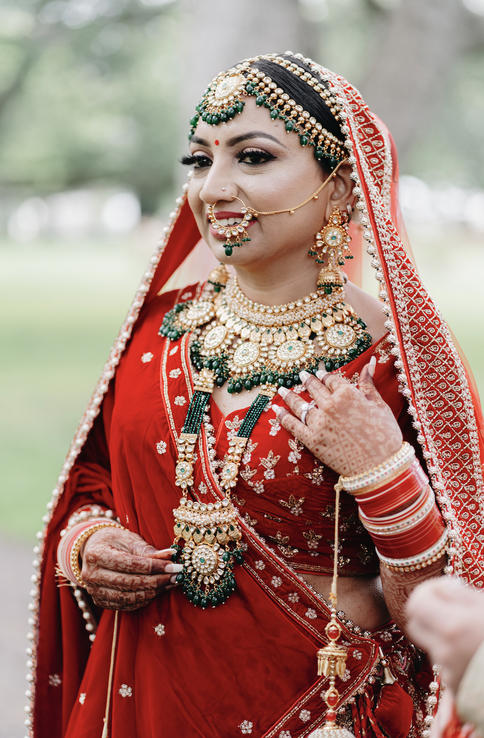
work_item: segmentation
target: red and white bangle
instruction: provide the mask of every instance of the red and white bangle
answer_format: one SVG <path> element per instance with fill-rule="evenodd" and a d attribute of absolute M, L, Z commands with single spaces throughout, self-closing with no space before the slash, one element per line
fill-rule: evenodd
<path fill-rule="evenodd" d="M 377 548 L 376 552 L 382 564 L 388 569 L 399 572 L 409 572 L 425 568 L 438 560 L 446 553 L 448 536 L 446 529 L 436 543 L 426 550 L 416 555 L 400 559 L 383 556 Z"/>
<path fill-rule="evenodd" d="M 113 520 L 107 520 L 105 516 L 101 518 L 90 518 L 74 525 L 69 529 L 65 531 L 58 545 L 57 552 L 57 560 L 59 569 L 66 578 L 77 587 L 85 588 L 85 583 L 82 579 L 79 558 L 82 545 L 90 536 L 98 530 L 109 527 L 123 528 L 120 524 Z"/>

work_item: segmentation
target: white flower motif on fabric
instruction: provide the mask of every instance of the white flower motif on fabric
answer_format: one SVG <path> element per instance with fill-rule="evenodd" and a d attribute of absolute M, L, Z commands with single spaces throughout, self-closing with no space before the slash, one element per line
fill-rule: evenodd
<path fill-rule="evenodd" d="M 277 588 L 281 586 L 282 584 L 283 583 L 281 578 L 276 576 L 273 576 L 271 580 L 271 583 L 274 588 Z"/>
<path fill-rule="evenodd" d="M 238 726 L 242 734 L 251 734 L 252 732 L 253 727 L 253 723 L 247 720 L 245 720 Z"/>
<path fill-rule="evenodd" d="M 388 642 L 392 641 L 392 635 L 388 632 L 386 631 L 380 634 L 381 641 L 382 640 Z"/>
<path fill-rule="evenodd" d="M 162 454 L 166 453 L 167 448 L 167 444 L 165 441 L 161 441 L 156 444 L 156 449 L 158 453 L 158 454 L 162 455 Z"/>
<path fill-rule="evenodd" d="M 343 682 L 347 682 L 350 678 L 351 674 L 349 669 L 346 669 L 344 674 L 341 678 L 341 679 Z"/>
<path fill-rule="evenodd" d="M 185 403 L 186 405 L 186 398 L 183 396 L 176 396 L 174 402 L 177 406 L 183 406 Z"/>
<path fill-rule="evenodd" d="M 79 703 L 83 706 L 87 695 L 85 694 L 87 693 L 81 693 L 79 696 Z"/>
<path fill-rule="evenodd" d="M 300 711 L 299 716 L 300 720 L 303 722 L 307 722 L 311 719 L 311 714 L 309 710 L 304 709 Z"/>
<path fill-rule="evenodd" d="M 239 542 L 239 549 L 244 552 L 246 552 L 248 549 L 248 545 L 246 542 L 242 541 L 243 542 Z"/>
<path fill-rule="evenodd" d="M 149 352 L 147 352 L 142 355 L 141 360 L 143 363 L 147 363 L 151 361 L 152 360 L 154 356 L 153 353 Z"/>
<path fill-rule="evenodd" d="M 263 494 L 265 490 L 264 485 L 262 481 L 258 481 L 258 482 L 253 483 L 253 488 L 256 494 Z"/>
<path fill-rule="evenodd" d="M 255 568 L 258 570 L 264 570 L 266 565 L 265 564 L 262 560 L 259 560 L 255 562 Z"/>
<path fill-rule="evenodd" d="M 59 686 L 62 682 L 62 681 L 61 677 L 57 674 L 51 674 L 48 679 L 49 685 L 55 687 Z"/>
<path fill-rule="evenodd" d="M 300 599 L 298 593 L 294 592 L 295 593 L 290 593 L 288 596 L 288 601 L 293 604 L 297 603 L 299 600 Z"/>
<path fill-rule="evenodd" d="M 309 607 L 305 614 L 305 617 L 312 620 L 317 618 L 317 614 L 315 610 Z"/>
<path fill-rule="evenodd" d="M 169 377 L 172 378 L 176 379 L 181 373 L 181 371 L 178 367 L 177 369 L 171 370 L 169 373 Z"/>
<path fill-rule="evenodd" d="M 165 627 L 163 624 L 159 623 L 158 625 L 154 626 L 153 627 L 154 631 L 157 636 L 161 637 L 165 635 Z"/>
<path fill-rule="evenodd" d="M 206 494 L 208 490 L 207 486 L 204 482 L 200 482 L 198 489 L 201 494 Z"/>
<path fill-rule="evenodd" d="M 170 356 L 174 355 L 178 350 L 178 348 L 180 347 L 176 346 L 170 350 L 169 353 Z"/>
<path fill-rule="evenodd" d="M 248 440 L 248 441 L 244 451 L 244 455 L 242 457 L 242 463 L 246 464 L 250 464 L 251 460 L 252 454 L 257 447 L 259 443 L 255 443 L 249 439 Z"/>
<path fill-rule="evenodd" d="M 360 660 L 362 659 L 362 654 L 360 651 L 356 650 L 354 650 L 352 655 L 355 659 Z"/>
<path fill-rule="evenodd" d="M 119 690 L 118 691 L 120 695 L 124 698 L 133 696 L 132 695 L 132 688 L 125 684 L 122 684 Z"/>
<path fill-rule="evenodd" d="M 186 300 L 192 297 L 192 292 L 186 292 L 182 294 L 181 297 L 182 300 Z"/>
<path fill-rule="evenodd" d="M 269 480 L 274 479 L 275 479 L 275 471 L 272 469 L 267 469 L 264 473 L 264 477 Z"/>
<path fill-rule="evenodd" d="M 291 738 L 291 736 L 290 732 L 285 730 L 280 732 L 278 738 Z"/>
<path fill-rule="evenodd" d="M 271 424 L 271 429 L 269 433 L 270 436 L 276 436 L 279 431 L 280 431 L 282 427 L 278 421 L 277 419 L 270 418 L 269 421 L 270 426 Z"/>

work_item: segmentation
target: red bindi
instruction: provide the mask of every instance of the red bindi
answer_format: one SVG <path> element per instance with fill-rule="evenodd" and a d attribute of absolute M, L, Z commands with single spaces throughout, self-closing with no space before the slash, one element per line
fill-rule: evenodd
<path fill-rule="evenodd" d="M 220 142 L 218 141 L 220 140 L 215 140 L 215 145 L 217 145 L 218 146 Z"/>

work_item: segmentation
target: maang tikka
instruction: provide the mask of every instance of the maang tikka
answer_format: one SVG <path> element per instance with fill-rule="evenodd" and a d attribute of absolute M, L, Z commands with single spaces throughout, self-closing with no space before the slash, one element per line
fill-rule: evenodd
<path fill-rule="evenodd" d="M 354 258 L 349 249 L 350 238 L 348 234 L 349 222 L 349 216 L 338 208 L 334 207 L 327 224 L 321 231 L 317 233 L 315 246 L 308 252 L 310 256 L 314 256 L 316 263 L 325 264 L 318 277 L 318 286 L 323 287 L 327 294 L 331 294 L 333 288 L 343 285 L 343 276 L 341 267 L 345 265 L 345 260 Z"/>

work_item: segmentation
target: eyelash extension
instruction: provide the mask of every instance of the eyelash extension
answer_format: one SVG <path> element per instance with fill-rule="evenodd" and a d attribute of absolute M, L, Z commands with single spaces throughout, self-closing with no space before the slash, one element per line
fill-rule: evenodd
<path fill-rule="evenodd" d="M 198 156 L 192 155 L 185 155 L 180 158 L 180 162 L 182 165 L 186 165 L 190 166 L 195 164 L 201 160 L 206 159 L 208 159 L 208 157 L 199 155 Z"/>
<path fill-rule="evenodd" d="M 237 154 L 237 158 L 240 160 L 248 156 L 254 155 L 258 155 L 266 161 L 274 160 L 276 157 L 268 152 L 260 149 L 252 148 L 254 149 L 245 149 Z"/>

